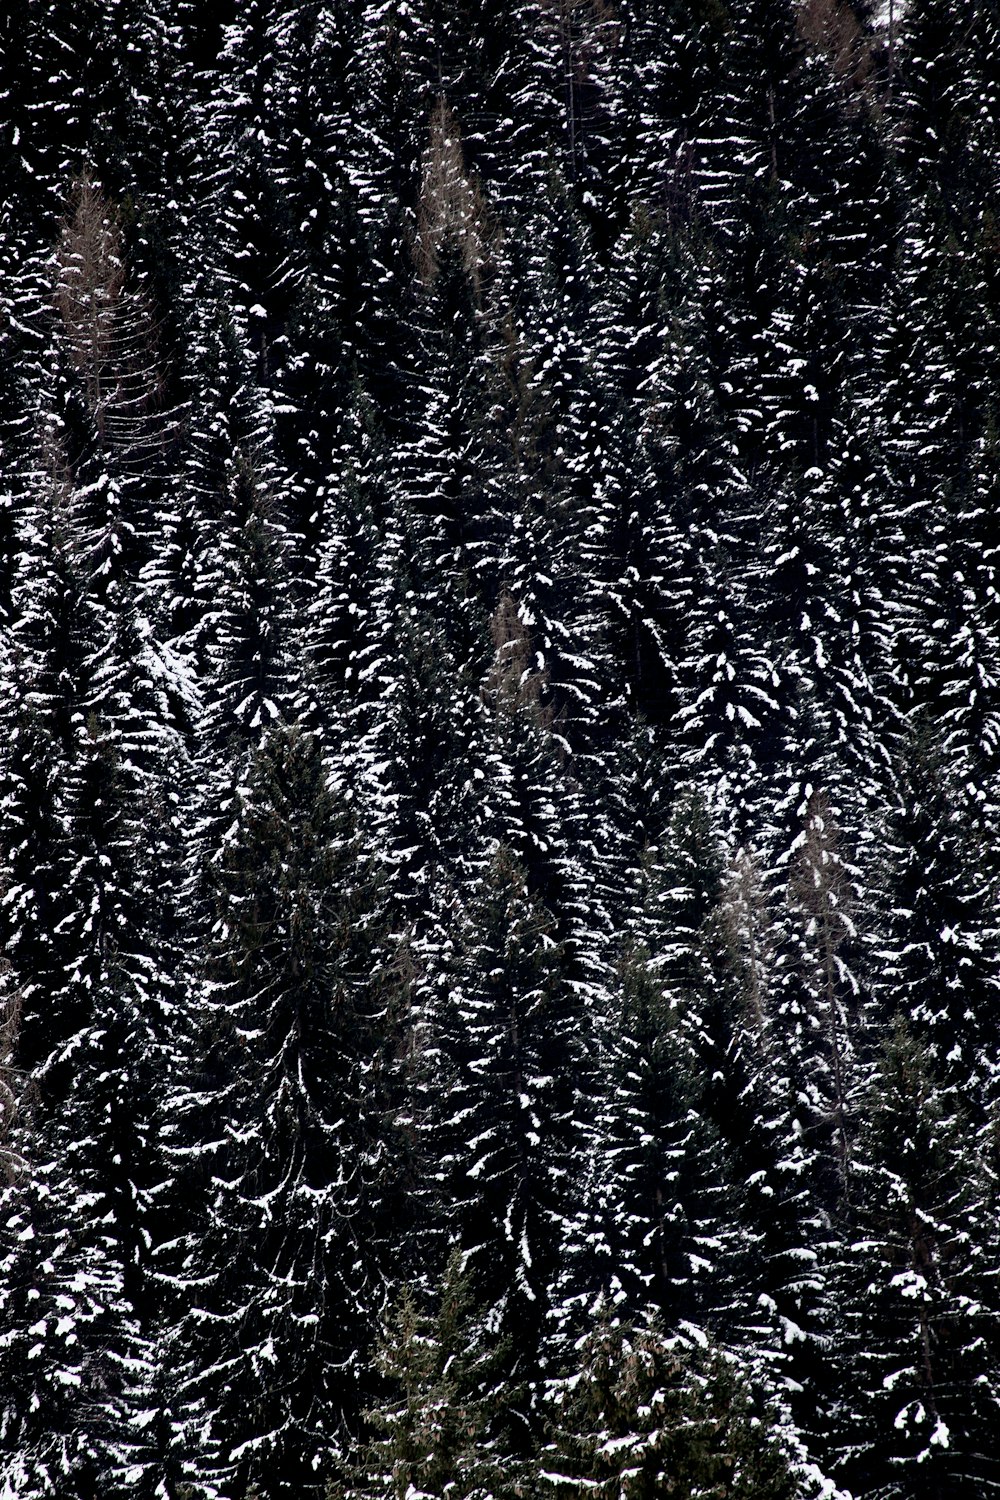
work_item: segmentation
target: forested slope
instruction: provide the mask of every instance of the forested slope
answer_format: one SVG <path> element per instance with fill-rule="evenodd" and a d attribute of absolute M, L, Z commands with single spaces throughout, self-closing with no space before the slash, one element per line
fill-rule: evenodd
<path fill-rule="evenodd" d="M 977 1500 L 1000 1492 L 1000 528 L 1000 5 L 984 0 L 239 0 L 222 25 L 196 0 L 25 0 L 0 8 L 0 1493 L 4 1500 L 507 1500 L 511 1497 Z"/>

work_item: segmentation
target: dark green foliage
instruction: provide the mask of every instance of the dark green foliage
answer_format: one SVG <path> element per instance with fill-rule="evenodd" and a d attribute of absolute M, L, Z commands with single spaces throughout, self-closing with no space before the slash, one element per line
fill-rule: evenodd
<path fill-rule="evenodd" d="M 836 1408 L 837 1471 L 852 1490 L 875 1496 L 981 1496 L 997 1489 L 989 1435 L 995 1430 L 1000 1372 L 989 1217 L 992 1191 L 973 1144 L 968 1115 L 960 1097 L 936 1078 L 931 1056 L 903 1019 L 890 1031 L 865 1106 L 845 1263 L 837 1289 L 842 1326 L 836 1358 L 839 1386 Z"/>
<path fill-rule="evenodd" d="M 951 789 L 937 737 L 925 716 L 911 725 L 901 748 L 899 804 L 886 828 L 885 906 L 876 949 L 881 972 L 872 981 L 927 1044 L 940 1076 L 973 1089 L 973 1099 L 984 1099 L 979 1088 L 995 1069 L 998 983 L 993 933 L 995 918 L 993 861 L 979 851 L 965 797 Z"/>
<path fill-rule="evenodd" d="M 195 1098 L 186 1103 L 211 1141 L 205 1165 L 196 1167 L 192 1188 L 208 1197 L 194 1262 L 183 1267 L 196 1303 L 179 1338 L 185 1362 L 185 1401 L 205 1435 L 210 1467 L 242 1496 L 264 1483 L 274 1495 L 320 1488 L 341 1412 L 365 1398 L 375 1296 L 391 1245 L 404 1231 L 406 1159 L 392 1110 L 394 1056 L 401 1042 L 398 982 L 370 863 L 364 857 L 351 814 L 329 786 L 318 743 L 301 729 L 281 727 L 266 737 L 237 796 L 234 827 L 213 859 L 217 901 L 216 931 L 204 980 L 206 1066 Z"/>
<path fill-rule="evenodd" d="M 411 1287 L 405 1285 L 382 1323 L 376 1359 L 380 1380 L 380 1402 L 364 1415 L 372 1437 L 354 1453 L 343 1479 L 334 1480 L 330 1498 L 392 1495 L 393 1500 L 402 1500 L 414 1490 L 456 1499 L 498 1493 L 510 1462 L 488 1438 L 491 1409 L 501 1393 L 497 1370 L 504 1351 L 475 1314 L 470 1278 L 462 1264 L 464 1257 L 455 1249 L 450 1255 L 433 1310 L 423 1312 Z"/>
<path fill-rule="evenodd" d="M 434 1117 L 435 1145 L 442 1154 L 443 1184 L 451 1220 L 465 1256 L 477 1300 L 489 1327 L 505 1341 L 507 1374 L 523 1387 L 533 1384 L 553 1302 L 567 1223 L 575 1203 L 573 1171 L 582 1149 L 581 1092 L 586 1086 L 586 1015 L 566 971 L 566 956 L 550 915 L 528 889 L 523 871 L 503 848 L 484 871 L 475 897 L 453 923 L 428 1005 L 433 1038 L 441 1060 L 441 1099 Z M 513 1397 L 515 1428 L 532 1422 L 537 1395 Z"/>
<path fill-rule="evenodd" d="M 578 1349 L 578 1367 L 569 1379 L 554 1383 L 552 1397 L 554 1440 L 543 1446 L 540 1494 L 575 1493 L 642 1500 L 667 1493 L 691 1500 L 710 1495 L 745 1500 L 788 1500 L 801 1492 L 778 1442 L 766 1434 L 766 1413 L 757 1411 L 737 1372 L 718 1352 L 688 1349 L 666 1338 L 658 1327 L 640 1332 L 614 1322 L 605 1313 Z"/>

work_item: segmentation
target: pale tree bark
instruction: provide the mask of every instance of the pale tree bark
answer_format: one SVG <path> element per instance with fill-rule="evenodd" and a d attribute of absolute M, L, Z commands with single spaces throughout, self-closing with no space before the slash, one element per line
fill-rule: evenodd
<path fill-rule="evenodd" d="M 494 662 L 483 686 L 482 694 L 484 703 L 496 713 L 503 712 L 510 716 L 526 714 L 543 728 L 551 728 L 551 710 L 544 707 L 542 701 L 548 682 L 548 675 L 532 645 L 530 630 L 520 615 L 515 601 L 509 592 L 503 593 L 490 620 L 490 631 L 495 650 Z"/>
<path fill-rule="evenodd" d="M 817 791 L 810 800 L 804 830 L 789 887 L 790 906 L 799 913 L 802 924 L 802 960 L 804 975 L 828 1048 L 832 1096 L 830 1100 L 838 1169 L 845 1201 L 849 1201 L 852 1151 L 850 1124 L 850 1062 L 852 1047 L 850 1012 L 858 988 L 841 952 L 855 933 L 852 912 L 854 894 L 850 872 L 840 853 L 840 836 L 826 794 Z"/>
<path fill-rule="evenodd" d="M 466 171 L 458 119 L 444 97 L 438 100 L 431 117 L 429 142 L 423 158 L 423 173 L 414 256 L 418 275 L 425 284 L 432 285 L 439 273 L 442 255 L 449 251 L 456 255 L 471 284 L 476 302 L 480 302 L 482 277 L 488 263 L 490 234 L 484 202 L 478 186 Z"/>
<path fill-rule="evenodd" d="M 15 1064 L 22 1007 L 22 993 L 12 982 L 12 971 L 9 964 L 4 963 L 0 972 L 0 1176 L 10 1183 L 16 1182 L 25 1169 L 25 1162 L 13 1145 L 15 1125 L 23 1091 L 23 1079 Z"/>
<path fill-rule="evenodd" d="M 163 383 L 157 352 L 157 335 L 148 300 L 140 289 L 131 284 L 127 271 L 120 214 L 89 174 L 83 174 L 74 185 L 71 211 L 65 220 L 55 254 L 54 302 L 60 318 L 64 344 L 82 379 L 86 401 L 101 443 L 139 458 L 162 443 L 171 426 L 161 408 Z"/>
<path fill-rule="evenodd" d="M 765 1042 L 767 1030 L 767 1016 L 765 996 L 767 976 L 773 956 L 767 935 L 768 921 L 764 894 L 756 865 L 751 854 L 742 848 L 736 855 L 727 873 L 721 912 L 725 938 L 743 983 L 749 1022 L 759 1041 Z"/>

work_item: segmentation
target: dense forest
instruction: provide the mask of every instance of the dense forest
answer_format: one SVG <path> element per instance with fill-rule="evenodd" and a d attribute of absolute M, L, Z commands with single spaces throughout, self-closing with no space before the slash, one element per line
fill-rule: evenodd
<path fill-rule="evenodd" d="M 228 0 L 23 0 L 0 7 L 0 1488 L 2 1500 L 712 1500 L 984 1500 L 1000 1482 L 1000 525 L 1000 0 Z"/>

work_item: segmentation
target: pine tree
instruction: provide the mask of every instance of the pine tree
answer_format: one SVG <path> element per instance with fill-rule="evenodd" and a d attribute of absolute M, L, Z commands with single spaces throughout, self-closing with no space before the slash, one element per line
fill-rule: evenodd
<path fill-rule="evenodd" d="M 581 1341 L 573 1374 L 552 1384 L 551 1398 L 554 1435 L 541 1454 L 541 1493 L 576 1492 L 610 1497 L 627 1494 L 642 1497 L 671 1493 L 689 1500 L 707 1494 L 729 1497 L 790 1497 L 802 1492 L 774 1436 L 762 1443 L 753 1401 L 734 1367 L 708 1348 L 686 1349 L 655 1328 L 640 1332 L 615 1322 L 605 1313 L 595 1330 Z"/>
<path fill-rule="evenodd" d="M 206 1214 L 177 1274 L 189 1288 L 188 1314 L 178 1336 L 193 1481 L 209 1492 L 215 1483 L 242 1497 L 261 1487 L 275 1495 L 321 1492 L 343 1413 L 358 1412 L 369 1389 L 374 1313 L 389 1266 L 403 1254 L 406 1159 L 393 1114 L 394 1060 L 401 1042 L 398 986 L 392 971 L 393 954 L 370 863 L 346 807 L 329 785 L 316 739 L 295 726 L 275 729 L 263 742 L 237 795 L 233 826 L 215 857 L 216 927 L 198 1002 L 206 1061 L 193 1069 L 179 1107 L 189 1124 L 179 1143 L 192 1156 L 190 1189 L 204 1195 Z"/>
<path fill-rule="evenodd" d="M 507 849 L 499 849 L 457 915 L 433 977 L 426 1007 L 441 1068 L 441 1098 L 435 1120 L 448 1218 L 465 1258 L 485 1327 L 506 1344 L 505 1369 L 508 1388 L 497 1408 L 495 1426 L 521 1455 L 537 1422 L 537 1377 L 544 1365 L 547 1315 L 552 1306 L 567 1222 L 574 1207 L 574 1167 L 581 1149 L 580 1095 L 586 1079 L 585 1019 L 578 988 L 568 980 L 553 918 L 530 892 L 524 874 Z"/>
<path fill-rule="evenodd" d="M 997 1487 L 989 1444 L 997 1409 L 997 1351 L 992 1274 L 983 1257 L 986 1200 L 981 1169 L 971 1154 L 965 1112 L 955 1089 L 937 1081 L 931 1056 L 904 1019 L 898 1018 L 890 1029 L 863 1114 L 856 1199 L 839 1289 L 842 1322 L 834 1354 L 840 1390 L 833 1423 L 836 1472 L 852 1489 L 879 1496 L 985 1495 Z"/>
<path fill-rule="evenodd" d="M 499 1397 L 494 1371 L 502 1352 L 476 1322 L 470 1279 L 458 1250 L 451 1252 L 432 1310 L 423 1311 L 411 1287 L 405 1285 L 381 1324 L 377 1360 L 382 1386 L 381 1402 L 365 1415 L 372 1434 L 352 1457 L 346 1476 L 333 1482 L 331 1493 L 336 1498 L 391 1495 L 399 1500 L 414 1492 L 464 1497 L 501 1493 L 510 1482 L 509 1463 L 487 1436 L 491 1404 Z"/>
<path fill-rule="evenodd" d="M 874 957 L 880 969 L 872 984 L 884 1018 L 900 1010 L 928 1049 L 942 1078 L 973 1089 L 973 1098 L 980 1097 L 981 1084 L 992 1073 L 996 976 L 993 941 L 992 863 L 984 857 L 975 858 L 977 847 L 965 796 L 950 777 L 932 725 L 919 717 L 911 726 L 901 748 L 898 803 L 889 816 Z"/>
<path fill-rule="evenodd" d="M 705 805 L 690 795 L 679 799 L 662 845 L 646 852 L 642 877 L 646 888 L 641 910 L 634 916 L 636 946 L 623 953 L 607 1041 L 609 1075 L 603 1125 L 607 1166 L 601 1174 L 610 1259 L 610 1285 L 620 1289 L 626 1311 L 652 1313 L 668 1332 L 712 1321 L 733 1295 L 735 1266 L 740 1256 L 729 1229 L 740 1209 L 727 1148 L 717 1124 L 705 1111 L 704 1015 L 713 989 L 724 980 L 725 957 L 712 932 L 722 894 L 722 852 Z"/>

